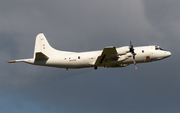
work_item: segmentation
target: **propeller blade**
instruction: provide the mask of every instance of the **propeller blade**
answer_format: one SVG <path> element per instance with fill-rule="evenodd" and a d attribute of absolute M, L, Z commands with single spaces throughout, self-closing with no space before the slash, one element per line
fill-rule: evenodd
<path fill-rule="evenodd" d="M 130 47 L 133 48 L 132 42 L 130 40 Z"/>
<path fill-rule="evenodd" d="M 129 46 L 130 50 L 131 54 L 132 54 L 132 58 L 134 62 L 135 69 L 137 69 L 135 58 L 136 52 L 135 54 L 134 50 L 131 40 L 130 43 L 130 48 Z"/>
<path fill-rule="evenodd" d="M 135 59 L 133 59 L 134 63 L 135 69 L 137 69 L 137 65 L 136 64 Z"/>

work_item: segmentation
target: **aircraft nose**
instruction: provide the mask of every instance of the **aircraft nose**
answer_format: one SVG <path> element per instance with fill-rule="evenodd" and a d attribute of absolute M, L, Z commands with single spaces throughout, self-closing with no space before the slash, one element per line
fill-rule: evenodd
<path fill-rule="evenodd" d="M 167 51 L 166 53 L 165 51 L 165 56 L 168 57 L 172 56 L 171 55 L 171 52 Z"/>

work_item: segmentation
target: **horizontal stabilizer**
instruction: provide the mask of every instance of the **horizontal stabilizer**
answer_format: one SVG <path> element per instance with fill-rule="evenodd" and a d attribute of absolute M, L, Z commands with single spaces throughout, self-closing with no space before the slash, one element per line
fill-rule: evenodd
<path fill-rule="evenodd" d="M 46 60 L 50 58 L 41 52 L 37 52 L 35 55 L 35 60 Z"/>

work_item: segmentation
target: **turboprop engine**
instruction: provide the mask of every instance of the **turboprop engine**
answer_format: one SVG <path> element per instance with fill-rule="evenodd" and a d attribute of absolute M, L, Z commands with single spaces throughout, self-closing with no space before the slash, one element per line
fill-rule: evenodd
<path fill-rule="evenodd" d="M 121 47 L 116 49 L 118 54 L 120 55 L 124 55 L 130 52 L 129 46 L 123 46 L 125 47 Z"/>
<path fill-rule="evenodd" d="M 123 61 L 131 57 L 132 56 L 131 53 L 127 53 L 127 54 L 120 56 L 119 55 L 118 62 L 119 62 Z"/>

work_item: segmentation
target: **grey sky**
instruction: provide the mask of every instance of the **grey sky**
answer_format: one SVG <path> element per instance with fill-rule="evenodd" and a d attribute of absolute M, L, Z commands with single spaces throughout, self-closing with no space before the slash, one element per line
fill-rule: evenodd
<path fill-rule="evenodd" d="M 13 112 L 24 113 L 38 112 L 43 113 L 57 112 L 68 113 L 119 113 L 167 113 L 171 112 L 176 113 L 180 113 L 180 89 L 179 64 L 178 59 L 180 56 L 178 48 L 180 40 L 180 16 L 179 12 L 180 8 L 180 1 L 176 0 L 118 0 L 54 0 L 49 1 L 43 0 L 30 1 L 26 0 L 19 0 L 13 1 L 8 0 L 4 1 L 0 1 L 0 56 L 1 60 L 0 69 L 1 73 L 0 78 L 0 112 L 4 112 L 9 113 Z M 93 68 L 86 69 L 72 70 L 67 71 L 64 69 L 34 66 L 23 63 L 13 64 L 7 64 L 7 61 L 12 59 L 31 58 L 33 54 L 36 34 L 43 32 L 52 46 L 57 49 L 71 51 L 90 51 L 103 49 L 103 47 L 112 45 L 117 47 L 129 45 L 129 41 L 133 42 L 134 46 L 148 45 L 153 44 L 162 46 L 162 48 L 170 50 L 173 54 L 170 58 L 160 61 L 147 64 L 138 64 L 138 70 L 134 70 L 133 65 L 124 68 L 110 69 L 99 68 L 96 72 Z"/>

